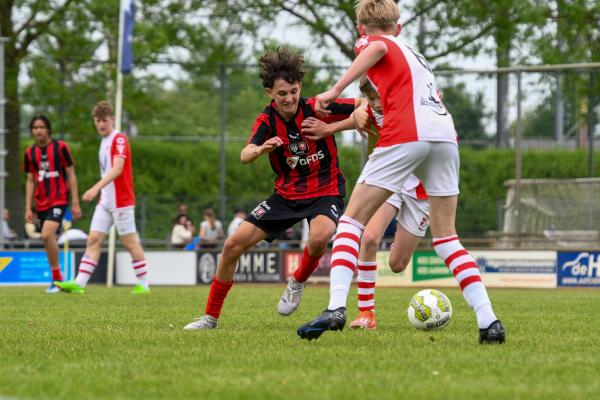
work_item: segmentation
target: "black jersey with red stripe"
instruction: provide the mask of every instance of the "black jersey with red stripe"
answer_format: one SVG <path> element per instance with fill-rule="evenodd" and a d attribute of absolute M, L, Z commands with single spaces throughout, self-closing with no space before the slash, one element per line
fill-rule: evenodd
<path fill-rule="evenodd" d="M 44 211 L 54 206 L 65 205 L 68 203 L 68 189 L 66 168 L 73 165 L 73 160 L 68 145 L 62 141 L 53 139 L 45 146 L 41 146 L 34 144 L 28 147 L 25 152 L 24 167 L 24 172 L 33 174 L 35 188 L 34 192 L 35 206 L 36 211 Z"/>
<path fill-rule="evenodd" d="M 305 138 L 300 129 L 303 120 L 310 117 L 315 117 L 327 123 L 345 119 L 351 115 L 354 110 L 355 99 L 338 99 L 328 106 L 330 114 L 324 117 L 317 116 L 315 112 L 315 98 L 306 99 L 301 97 L 296 115 L 287 122 L 277 110 L 274 102 L 267 106 L 256 119 L 248 142 L 259 146 L 272 137 L 278 136 L 284 144 L 268 154 L 272 170 L 276 173 L 275 184 L 275 191 L 284 198 L 292 200 L 313 198 L 323 196 L 345 196 L 345 180 L 340 168 L 336 143 L 334 135 L 315 141 Z"/>

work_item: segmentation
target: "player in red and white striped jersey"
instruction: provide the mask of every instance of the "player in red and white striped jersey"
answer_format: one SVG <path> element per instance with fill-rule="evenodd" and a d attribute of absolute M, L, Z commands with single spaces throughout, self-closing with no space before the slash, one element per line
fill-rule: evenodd
<path fill-rule="evenodd" d="M 76 219 L 81 217 L 81 210 L 79 204 L 77 184 L 73 160 L 68 146 L 64 141 L 51 139 L 52 130 L 50 121 L 45 115 L 36 115 L 30 121 L 29 128 L 35 143 L 26 149 L 24 163 L 24 170 L 27 174 L 26 193 L 26 208 L 25 212 L 26 222 L 33 223 L 37 218 L 37 225 L 41 232 L 51 271 L 51 283 L 46 293 L 56 293 L 60 290 L 54 285 L 52 281 L 63 281 L 59 263 L 59 250 L 56 235 L 64 216 L 70 194 L 71 200 L 71 212 Z"/>
<path fill-rule="evenodd" d="M 382 238 L 387 227 L 393 218 L 397 218 L 398 224 L 390 254 L 389 265 L 393 272 L 400 272 L 405 269 L 420 239 L 425 236 L 428 227 L 429 209 L 427 194 L 421 182 L 412 174 L 404 184 L 400 193 L 393 193 L 376 212 L 365 227 L 365 231 L 361 239 L 357 268 L 358 306 L 360 312 L 357 318 L 349 324 L 352 329 L 376 329 L 375 308 L 375 289 L 377 269 L 376 255 Z M 349 120 L 348 129 L 354 127 L 355 121 L 368 120 L 380 130 L 383 126 L 384 120 L 378 94 L 367 79 L 362 77 L 359 87 L 369 102 L 364 113 L 362 107 L 355 111 Z M 314 134 L 308 138 L 317 138 L 330 132 L 324 126 L 312 120 L 311 128 L 303 131 Z M 364 178 L 361 174 L 357 182 L 361 182 Z"/>
<path fill-rule="evenodd" d="M 138 281 L 132 293 L 137 294 L 150 294 L 148 279 L 148 270 L 143 249 L 138 238 L 135 221 L 135 198 L 133 182 L 131 151 L 127 137 L 124 133 L 117 132 L 114 128 L 114 115 L 112 107 L 109 103 L 102 101 L 95 106 L 92 112 L 95 126 L 101 138 L 99 153 L 99 159 L 101 179 L 83 194 L 82 199 L 86 201 L 91 201 L 100 193 L 100 198 L 96 207 L 92 220 L 85 253 L 79 266 L 79 271 L 74 281 L 57 284 L 63 291 L 82 293 L 96 267 L 100 256 L 101 246 L 111 227 L 114 223 L 124 246 L 131 255 L 133 269 Z"/>
<path fill-rule="evenodd" d="M 346 324 L 345 308 L 349 289 L 357 260 L 361 237 L 369 220 L 392 193 L 398 193 L 412 172 L 423 182 L 429 196 L 430 218 L 434 249 L 451 270 L 460 286 L 467 302 L 475 311 L 480 332 L 479 343 L 503 343 L 505 339 L 504 327 L 496 317 L 475 261 L 461 245 L 455 230 L 458 184 L 459 156 L 455 130 L 451 116 L 440 98 L 430 66 L 420 53 L 397 38 L 400 31 L 398 5 L 392 0 L 359 0 L 356 6 L 357 26 L 362 37 L 357 40 L 355 47 L 357 57 L 341 79 L 328 91 L 317 96 L 317 109 L 321 110 L 338 97 L 349 84 L 365 73 L 379 94 L 385 117 L 385 123 L 380 132 L 380 138 L 363 171 L 363 181 L 357 184 L 337 228 L 331 263 L 331 278 L 330 301 L 326 311 L 320 316 L 300 327 L 297 332 L 302 338 L 311 339 L 317 338 L 326 330 L 340 330 Z"/>

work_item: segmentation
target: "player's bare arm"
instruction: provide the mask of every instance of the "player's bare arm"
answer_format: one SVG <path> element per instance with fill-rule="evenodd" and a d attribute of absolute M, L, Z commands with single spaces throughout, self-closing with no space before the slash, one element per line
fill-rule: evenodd
<path fill-rule="evenodd" d="M 387 46 L 384 42 L 377 41 L 369 44 L 355 59 L 347 71 L 333 87 L 333 88 L 316 96 L 316 103 L 315 108 L 318 113 L 327 113 L 326 107 L 330 103 L 340 96 L 340 95 L 345 88 L 364 74 L 370 68 L 376 64 L 388 51 Z"/>
<path fill-rule="evenodd" d="M 25 218 L 27 223 L 33 223 L 36 216 L 32 209 L 33 200 L 34 194 L 34 178 L 32 173 L 27 173 L 26 190 L 26 203 Z"/>
<path fill-rule="evenodd" d="M 71 166 L 66 168 L 67 177 L 67 181 L 69 189 L 71 196 L 71 210 L 73 215 L 75 219 L 81 218 L 82 214 L 79 202 L 78 191 L 78 187 L 77 180 L 74 167 Z"/>
<path fill-rule="evenodd" d="M 123 171 L 125 163 L 125 158 L 121 157 L 115 157 L 113 160 L 113 167 L 109 170 L 105 176 L 83 194 L 82 199 L 87 202 L 91 201 L 97 196 L 101 189 L 113 181 L 121 175 Z"/>
<path fill-rule="evenodd" d="M 283 144 L 282 140 L 278 137 L 273 137 L 266 141 L 260 146 L 251 143 L 246 146 L 241 152 L 240 158 L 242 163 L 246 164 L 254 162 L 260 156 L 271 152 Z"/>

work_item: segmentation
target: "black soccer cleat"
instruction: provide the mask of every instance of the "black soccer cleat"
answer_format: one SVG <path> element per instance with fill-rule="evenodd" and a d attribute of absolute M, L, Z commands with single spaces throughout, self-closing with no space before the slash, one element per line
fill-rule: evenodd
<path fill-rule="evenodd" d="M 491 344 L 496 343 L 501 344 L 505 342 L 505 330 L 500 320 L 496 320 L 486 329 L 480 329 L 479 343 L 482 344 L 486 343 Z"/>
<path fill-rule="evenodd" d="M 346 311 L 345 307 L 341 307 L 335 310 L 325 310 L 321 315 L 309 322 L 303 325 L 297 329 L 297 333 L 301 338 L 310 340 L 319 338 L 321 334 L 328 330 L 334 331 L 343 329 L 346 322 Z"/>

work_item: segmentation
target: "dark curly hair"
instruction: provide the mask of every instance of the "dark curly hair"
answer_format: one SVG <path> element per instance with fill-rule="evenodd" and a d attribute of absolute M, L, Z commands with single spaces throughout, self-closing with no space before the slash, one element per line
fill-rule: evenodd
<path fill-rule="evenodd" d="M 52 126 L 50 121 L 49 118 L 42 114 L 38 114 L 38 115 L 33 116 L 31 120 L 30 119 L 29 127 L 30 133 L 33 132 L 34 123 L 39 120 L 43 122 L 47 131 L 50 137 L 52 133 Z"/>
<path fill-rule="evenodd" d="M 305 73 L 304 67 L 304 58 L 302 54 L 294 52 L 285 47 L 277 47 L 276 50 L 269 51 L 259 58 L 259 76 L 262 82 L 264 88 L 273 88 L 274 82 L 278 79 L 282 79 L 289 83 L 301 82 Z"/>

